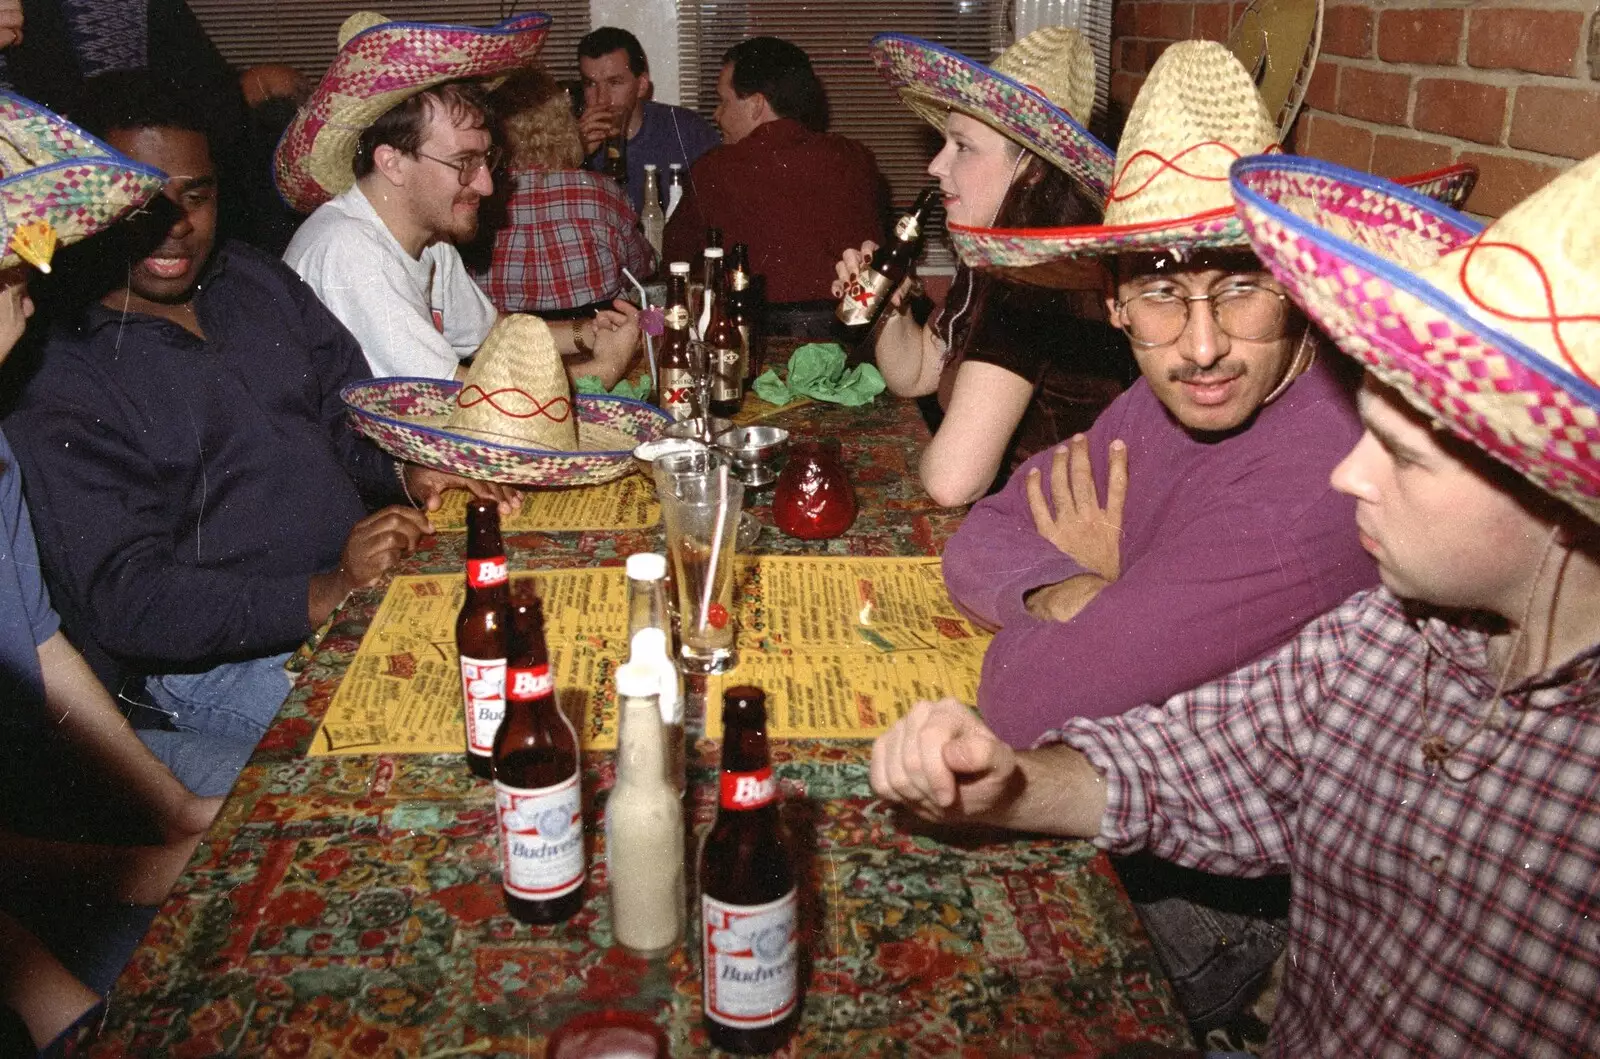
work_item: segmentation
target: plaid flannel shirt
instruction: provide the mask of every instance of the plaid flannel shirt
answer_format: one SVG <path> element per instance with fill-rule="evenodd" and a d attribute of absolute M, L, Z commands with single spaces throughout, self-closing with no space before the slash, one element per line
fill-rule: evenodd
<path fill-rule="evenodd" d="M 641 281 L 653 271 L 654 254 L 638 225 L 638 219 L 624 192 L 606 176 L 578 170 L 523 170 L 510 174 L 513 185 L 507 206 L 507 223 L 495 232 L 489 270 L 474 275 L 492 302 L 504 312 L 549 311 L 575 308 L 614 297 L 630 287 L 622 273 L 624 266 Z"/>
<path fill-rule="evenodd" d="M 1279 1056 L 1571 1056 L 1600 1054 L 1600 652 L 1598 644 L 1564 666 L 1505 691 L 1504 723 L 1484 730 L 1440 769 L 1423 762 L 1424 704 L 1433 730 L 1454 745 L 1494 702 L 1496 683 L 1485 634 L 1405 609 L 1384 589 L 1357 594 L 1262 662 L 1164 703 L 1101 721 L 1073 720 L 1051 736 L 1082 750 L 1106 776 L 1109 804 L 1098 843 L 1117 852 L 1143 848 L 1199 869 L 1240 876 L 1291 870 L 1294 890 L 1286 975 L 1269 1043 Z"/>

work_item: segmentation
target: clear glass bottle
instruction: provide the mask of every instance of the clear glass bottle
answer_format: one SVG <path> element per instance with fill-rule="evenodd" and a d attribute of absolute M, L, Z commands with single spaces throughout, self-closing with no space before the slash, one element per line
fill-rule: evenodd
<path fill-rule="evenodd" d="M 656 673 L 629 662 L 618 669 L 616 679 L 620 724 L 615 786 L 610 791 L 605 810 L 606 857 L 613 929 L 617 942 L 635 955 L 654 959 L 671 953 L 682 939 L 686 914 L 684 856 L 684 823 L 681 797 L 667 778 L 665 747 L 658 703 Z"/>
<path fill-rule="evenodd" d="M 640 223 L 645 236 L 654 251 L 657 262 L 661 260 L 666 215 L 661 207 L 656 164 L 644 164 L 644 177 L 643 203 L 640 215 Z"/>
<path fill-rule="evenodd" d="M 684 692 L 681 673 L 669 654 L 669 636 L 662 630 L 645 626 L 632 634 L 628 664 L 644 666 L 656 675 L 661 720 L 665 730 L 667 773 L 675 788 L 681 792 L 686 788 L 686 742 L 684 718 Z"/>

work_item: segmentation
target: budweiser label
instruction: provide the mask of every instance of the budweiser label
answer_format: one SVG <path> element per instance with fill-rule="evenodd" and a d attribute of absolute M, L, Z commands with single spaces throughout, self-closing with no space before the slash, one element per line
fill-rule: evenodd
<path fill-rule="evenodd" d="M 553 693 L 554 689 L 553 675 L 547 665 L 540 665 L 529 668 L 514 668 L 509 670 L 506 676 L 506 697 L 511 700 L 526 701 Z"/>
<path fill-rule="evenodd" d="M 842 323 L 851 326 L 864 325 L 870 321 L 874 309 L 878 302 L 889 294 L 890 279 L 870 266 L 863 266 L 851 282 L 841 302 L 838 317 Z"/>
<path fill-rule="evenodd" d="M 745 773 L 726 771 L 720 773 L 720 807 L 735 810 L 749 810 L 763 807 L 773 802 L 776 795 L 776 784 L 771 768 L 767 767 L 757 771 Z"/>
<path fill-rule="evenodd" d="M 492 587 L 505 583 L 508 578 L 508 565 L 505 555 L 489 558 L 479 559 L 467 558 L 466 563 L 466 574 L 469 587 L 479 589 Z"/>
<path fill-rule="evenodd" d="M 660 372 L 660 396 L 661 406 L 674 420 L 682 421 L 693 417 L 692 397 L 694 388 L 694 380 L 691 372 L 681 368 L 663 368 Z"/>
<path fill-rule="evenodd" d="M 484 660 L 460 657 L 467 744 L 470 753 L 487 756 L 492 753 L 494 739 L 505 713 L 506 659 Z"/>
<path fill-rule="evenodd" d="M 794 1009 L 798 992 L 797 891 L 792 889 L 783 898 L 759 906 L 729 905 L 706 895 L 702 897 L 704 1004 L 706 1014 L 718 1023 L 740 1030 L 769 1026 L 785 1018 Z"/>
<path fill-rule="evenodd" d="M 513 896 L 529 900 L 549 900 L 563 896 L 582 884 L 585 872 L 584 839 L 581 817 L 579 772 L 575 772 L 567 781 L 552 787 L 536 789 L 518 788 L 496 781 L 494 787 L 501 842 L 504 888 Z"/>

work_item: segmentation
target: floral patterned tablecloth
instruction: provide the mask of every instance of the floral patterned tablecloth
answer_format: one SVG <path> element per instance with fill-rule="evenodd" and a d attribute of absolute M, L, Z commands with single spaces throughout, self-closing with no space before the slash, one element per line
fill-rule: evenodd
<path fill-rule="evenodd" d="M 711 1054 L 700 1021 L 697 961 L 687 946 L 663 962 L 634 959 L 612 943 L 600 822 L 613 773 L 610 754 L 585 761 L 586 823 L 591 840 L 587 903 L 575 919 L 553 929 L 522 926 L 503 911 L 490 786 L 470 777 L 459 754 L 306 759 L 304 750 L 382 594 L 381 588 L 355 596 L 340 610 L 202 847 L 112 994 L 107 1025 L 90 1053 L 97 1056 L 541 1056 L 545 1034 L 576 1013 L 607 1006 L 648 1012 L 668 1031 L 674 1056 Z M 790 1053 L 808 1056 L 1075 1056 L 1184 1054 L 1190 1039 L 1152 951 L 1106 858 L 1086 844 L 934 830 L 892 811 L 871 796 L 866 777 L 867 743 L 797 742 L 773 745 L 787 823 L 804 879 L 804 1016 Z M 933 506 L 916 482 L 914 458 L 926 435 L 913 403 L 881 399 L 866 409 L 810 404 L 770 417 L 799 436 L 839 436 L 862 507 L 850 533 L 829 542 L 801 543 L 772 530 L 761 493 L 748 506 L 767 524 L 757 549 L 794 554 L 935 555 L 961 516 Z M 508 540 L 513 569 L 612 563 L 662 542 L 651 532 L 522 534 Z M 697 742 L 691 775 L 695 827 L 709 827 L 718 746 Z M 459 569 L 461 535 L 441 535 L 408 560 L 404 573 Z"/>

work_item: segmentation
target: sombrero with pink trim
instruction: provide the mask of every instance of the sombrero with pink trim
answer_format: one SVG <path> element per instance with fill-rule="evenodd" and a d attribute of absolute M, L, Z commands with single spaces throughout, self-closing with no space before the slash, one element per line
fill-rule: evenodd
<path fill-rule="evenodd" d="M 167 176 L 161 171 L 133 160 L 49 110 L 21 96 L 0 91 L 0 268 L 12 268 L 24 260 L 47 272 L 55 247 L 84 239 L 112 225 L 162 192 Z"/>
<path fill-rule="evenodd" d="M 1184 41 L 1171 45 L 1155 63 L 1131 110 L 1120 144 L 1102 224 L 1062 228 L 1004 229 L 948 226 L 953 246 L 968 265 L 997 271 L 1006 278 L 1041 286 L 1080 285 L 1082 268 L 1062 267 L 1071 260 L 1134 253 L 1167 252 L 1181 257 L 1198 251 L 1243 248 L 1248 245 L 1227 182 L 1229 166 L 1242 157 L 1281 153 L 1276 129 L 1247 71 L 1224 45 L 1208 41 Z M 1476 169 L 1463 164 L 1405 179 L 1426 181 L 1440 196 L 1465 197 L 1475 179 Z"/>
<path fill-rule="evenodd" d="M 283 134 L 274 155 L 275 178 L 280 194 L 292 208 L 307 213 L 354 184 L 353 161 L 360 134 L 382 115 L 416 93 L 450 81 L 493 77 L 530 64 L 538 54 L 552 20 L 548 14 L 530 12 L 487 27 L 396 21 L 370 11 L 353 13 L 340 28 L 338 53 L 312 95 Z"/>
<path fill-rule="evenodd" d="M 502 316 L 480 347 L 465 380 L 460 384 L 413 378 L 385 378 L 350 385 L 341 392 L 353 426 L 397 458 L 466 477 L 518 485 L 563 486 L 597 484 L 634 471 L 633 449 L 654 438 L 672 421 L 662 410 L 640 401 L 615 397 L 574 395 L 547 323 L 526 313 Z"/>
<path fill-rule="evenodd" d="M 1417 408 L 1595 521 L 1600 522 L 1600 224 L 1600 154 L 1567 171 L 1488 227 L 1381 178 L 1312 159 L 1251 159 L 1234 166 L 1231 184 L 1252 247 L 1313 321 L 1339 345 Z"/>
<path fill-rule="evenodd" d="M 983 123 L 1069 174 L 1097 206 L 1105 201 L 1112 173 L 1113 152 L 1086 130 L 1095 103 L 1096 65 L 1092 47 L 1078 30 L 1067 27 L 1043 27 L 1018 40 L 988 66 L 935 43 L 908 34 L 884 33 L 871 39 L 871 56 L 884 79 L 898 90 L 905 105 L 942 132 L 949 111 L 957 111 Z"/>

